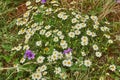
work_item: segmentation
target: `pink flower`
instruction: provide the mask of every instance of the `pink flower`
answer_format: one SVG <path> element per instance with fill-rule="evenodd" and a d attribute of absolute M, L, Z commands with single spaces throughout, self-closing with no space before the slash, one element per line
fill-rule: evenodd
<path fill-rule="evenodd" d="M 44 3 L 42 4 L 46 3 L 46 0 L 41 0 L 41 3 Z"/>
<path fill-rule="evenodd" d="M 24 58 L 28 58 L 30 60 L 35 58 L 35 54 L 30 50 L 26 50 L 24 57 Z"/>
<path fill-rule="evenodd" d="M 65 54 L 71 52 L 73 50 L 70 48 L 69 47 L 66 51 L 65 49 L 63 53 Z"/>
<path fill-rule="evenodd" d="M 120 3 L 120 0 L 116 0 L 117 3 Z"/>

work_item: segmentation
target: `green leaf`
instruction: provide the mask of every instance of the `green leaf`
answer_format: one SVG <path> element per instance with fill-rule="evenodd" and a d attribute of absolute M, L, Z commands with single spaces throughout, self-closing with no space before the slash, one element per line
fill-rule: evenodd
<path fill-rule="evenodd" d="M 87 71 L 88 68 L 84 65 L 83 65 L 80 67 L 82 71 Z"/>
<path fill-rule="evenodd" d="M 120 66 L 117 66 L 117 69 L 120 70 Z"/>
<path fill-rule="evenodd" d="M 2 62 L 0 62 L 0 68 L 2 66 Z"/>
<path fill-rule="evenodd" d="M 120 78 L 119 77 L 115 77 L 115 80 L 119 80 Z"/>
<path fill-rule="evenodd" d="M 8 51 L 10 51 L 12 47 L 10 44 L 2 44 L 2 48 Z"/>
<path fill-rule="evenodd" d="M 5 60 L 8 64 L 11 60 L 11 57 L 7 56 L 2 56 Z"/>
<path fill-rule="evenodd" d="M 82 61 L 83 61 L 83 57 L 79 57 L 79 60 Z"/>

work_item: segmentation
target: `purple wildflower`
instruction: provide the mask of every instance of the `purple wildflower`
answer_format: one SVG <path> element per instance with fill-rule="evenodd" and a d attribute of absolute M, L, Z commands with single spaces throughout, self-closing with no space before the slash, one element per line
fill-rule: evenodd
<path fill-rule="evenodd" d="M 66 51 L 65 49 L 63 53 L 65 54 L 71 52 L 73 50 L 70 48 L 69 47 Z"/>
<path fill-rule="evenodd" d="M 120 0 L 116 0 L 117 3 L 120 3 Z"/>
<path fill-rule="evenodd" d="M 24 57 L 24 58 L 28 58 L 30 60 L 35 58 L 35 54 L 30 50 L 26 50 Z"/>
<path fill-rule="evenodd" d="M 41 3 L 44 3 L 42 4 L 46 3 L 46 0 L 41 0 Z"/>

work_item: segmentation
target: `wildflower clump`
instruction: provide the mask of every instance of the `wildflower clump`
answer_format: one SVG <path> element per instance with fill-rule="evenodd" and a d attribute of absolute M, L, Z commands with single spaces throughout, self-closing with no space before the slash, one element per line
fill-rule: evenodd
<path fill-rule="evenodd" d="M 45 80 L 57 80 L 61 78 L 62 79 L 68 80 L 71 75 L 70 73 L 73 73 L 78 72 L 78 74 L 85 73 L 94 70 L 104 69 L 106 65 L 106 63 L 99 63 L 99 60 L 103 57 L 109 54 L 107 51 L 108 48 L 113 42 L 110 35 L 110 28 L 108 28 L 109 25 L 102 21 L 102 22 L 98 21 L 98 17 L 94 15 L 86 15 L 74 9 L 70 8 L 63 8 L 58 1 L 54 1 L 47 3 L 50 4 L 46 6 L 43 4 L 40 6 L 36 5 L 32 6 L 30 2 L 27 2 L 27 6 L 30 7 L 26 13 L 21 17 L 17 19 L 16 23 L 19 27 L 20 29 L 18 33 L 19 36 L 22 37 L 23 41 L 11 50 L 17 51 L 19 53 L 26 53 L 24 54 L 20 54 L 22 55 L 21 59 L 22 65 L 27 65 L 31 64 L 30 66 L 32 67 L 30 71 L 30 75 L 28 77 L 34 80 L 40 80 L 38 79 Z M 108 65 L 106 69 L 113 71 L 115 71 L 116 70 L 115 65 Z M 26 57 L 27 58 L 29 59 L 25 61 Z M 29 66 L 26 68 L 29 69 Z"/>

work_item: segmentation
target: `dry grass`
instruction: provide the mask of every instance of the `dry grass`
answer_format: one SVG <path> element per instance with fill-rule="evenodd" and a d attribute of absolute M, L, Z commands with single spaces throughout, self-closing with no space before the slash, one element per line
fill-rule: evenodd
<path fill-rule="evenodd" d="M 71 7 L 76 9 L 82 12 L 82 13 L 86 13 L 92 15 L 97 15 L 99 18 L 99 20 L 106 18 L 111 21 L 118 21 L 116 22 L 120 21 L 120 4 L 116 4 L 113 0 L 60 0 L 61 3 L 63 7 L 71 8 Z M 20 16 L 20 15 L 26 11 L 26 8 L 24 4 L 25 3 L 21 4 L 16 8 L 18 8 L 17 10 L 13 9 L 8 10 L 10 11 L 5 11 L 5 12 L 0 14 L 1 16 L 1 14 L 4 15 L 9 15 L 6 17 L 9 17 L 7 18 L 11 20 L 10 21 L 16 17 Z M 72 2 L 75 1 L 76 3 L 71 4 L 71 2 Z"/>
<path fill-rule="evenodd" d="M 61 4 L 62 3 L 64 7 L 66 7 L 70 8 L 71 7 L 79 10 L 83 13 L 91 14 L 95 14 L 95 15 L 99 16 L 99 18 L 100 20 L 106 18 L 106 16 L 109 20 L 114 21 L 120 21 L 120 4 L 116 4 L 115 1 L 111 0 L 63 0 L 65 1 L 61 0 Z M 70 4 L 72 1 L 76 1 L 76 3 L 72 4 Z"/>

